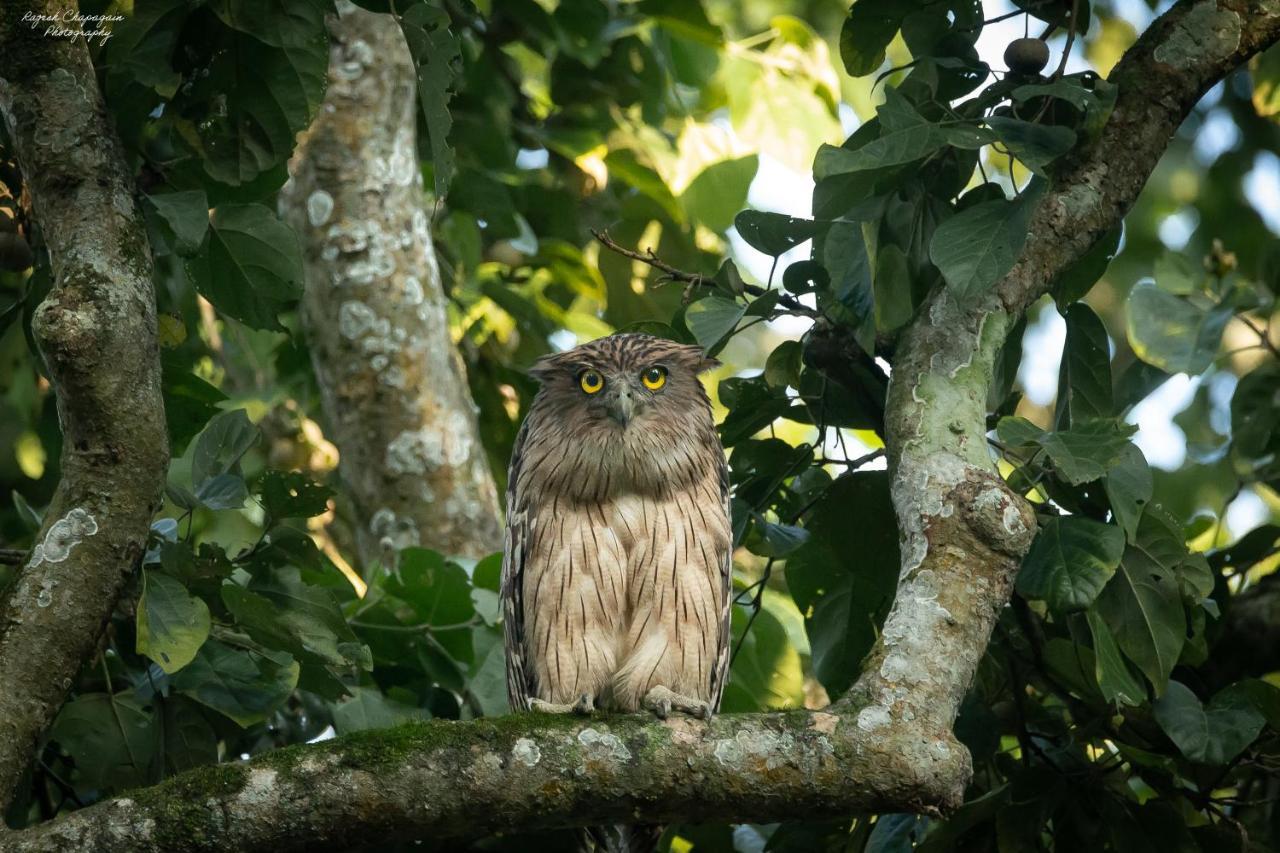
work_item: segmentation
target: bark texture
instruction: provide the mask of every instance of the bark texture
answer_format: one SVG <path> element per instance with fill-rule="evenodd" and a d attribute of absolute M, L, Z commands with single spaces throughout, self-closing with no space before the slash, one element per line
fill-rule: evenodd
<path fill-rule="evenodd" d="M 619 718 L 572 720 L 531 715 L 466 723 L 430 723 L 281 751 L 250 762 L 203 769 L 8 837 L 8 850 L 20 853 L 100 848 L 124 851 L 322 849 L 394 838 L 480 835 L 504 830 L 614 822 L 663 822 L 681 818 L 764 821 L 872 811 L 944 810 L 958 803 L 970 775 L 969 756 L 951 735 L 952 723 L 1035 528 L 1030 508 L 1000 481 L 985 445 L 985 404 L 995 356 L 1015 318 L 1129 209 L 1180 121 L 1210 84 L 1280 37 L 1280 0 L 1252 3 L 1183 0 L 1155 22 L 1114 70 L 1121 94 L 1101 137 L 1073 160 L 1045 194 L 1033 217 L 1032 234 L 1018 263 L 986 299 L 962 305 L 947 291 L 937 292 L 900 340 L 886 418 L 895 503 L 904 539 L 899 593 L 863 676 L 846 697 L 825 712 L 725 716 L 709 723 Z"/>
<path fill-rule="evenodd" d="M 359 546 L 363 561 L 393 565 L 399 549 L 420 544 L 446 553 L 480 557 L 502 548 L 497 489 L 483 449 L 462 362 L 451 340 L 440 276 L 431 240 L 416 141 L 417 104 L 414 66 L 396 20 L 345 4 L 341 17 L 334 21 L 328 89 L 320 112 L 295 154 L 291 179 L 281 194 L 281 213 L 303 238 L 306 274 L 303 316 L 327 420 L 340 453 L 340 473 L 361 520 Z"/>
<path fill-rule="evenodd" d="M 0 15 L 0 109 L 32 199 L 34 220 L 39 224 L 51 258 L 53 287 L 34 315 L 33 329 L 55 390 L 63 438 L 61 480 L 31 554 L 0 606 L 0 812 L 9 803 L 43 733 L 64 701 L 77 672 L 93 652 L 116 599 L 140 557 L 163 486 L 168 457 L 148 244 L 119 144 L 107 119 L 84 42 L 42 37 L 42 30 L 20 21 L 24 10 L 55 16 L 75 7 L 69 2 L 6 5 Z"/>
<path fill-rule="evenodd" d="M 967 774 L 967 759 L 955 749 L 922 767 L 898 745 L 828 712 L 720 716 L 709 723 L 684 718 L 661 724 L 640 716 L 585 719 L 530 714 L 466 723 L 439 721 L 356 735 L 319 745 L 270 753 L 250 762 L 207 768 L 11 836 L 4 852 L 109 850 L 115 853 L 154 851 L 288 851 L 342 850 L 394 839 L 476 838 L 498 831 L 618 822 L 660 823 L 681 818 L 758 822 L 960 803 Z"/>

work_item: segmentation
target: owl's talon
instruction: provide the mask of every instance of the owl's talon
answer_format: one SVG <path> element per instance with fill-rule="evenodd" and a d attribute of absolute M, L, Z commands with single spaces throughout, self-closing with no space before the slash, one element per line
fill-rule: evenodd
<path fill-rule="evenodd" d="M 575 713 L 583 715 L 589 715 L 595 711 L 594 698 L 590 693 L 583 693 L 573 705 L 571 710 Z"/>
<path fill-rule="evenodd" d="M 650 689 L 642 701 L 642 706 L 653 713 L 661 719 L 666 719 L 673 710 L 684 713 L 699 719 L 709 719 L 712 713 L 709 703 L 701 700 L 679 694 L 663 686 L 656 686 Z"/>

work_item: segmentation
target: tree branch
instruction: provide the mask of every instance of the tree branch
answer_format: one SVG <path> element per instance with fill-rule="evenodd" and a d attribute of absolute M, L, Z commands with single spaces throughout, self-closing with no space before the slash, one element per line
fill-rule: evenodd
<path fill-rule="evenodd" d="M 439 722 L 359 735 L 265 755 L 251 762 L 192 771 L 159 786 L 105 802 L 4 839 L 14 853 L 97 848 L 130 851 L 321 849 L 398 838 L 481 835 L 497 831 L 618 821 L 666 821 L 683 818 L 762 821 L 870 811 L 947 809 L 957 802 L 970 775 L 968 754 L 950 733 L 954 719 L 1035 530 L 1031 509 L 1000 480 L 986 447 L 985 402 L 994 359 L 1015 319 L 1130 208 L 1176 127 L 1207 87 L 1280 36 L 1280 4 L 1183 0 L 1155 22 L 1119 63 L 1112 77 L 1121 87 L 1115 110 L 1094 146 L 1080 153 L 1042 199 L 1020 261 L 983 301 L 962 305 L 945 289 L 937 291 L 902 337 L 891 380 L 886 425 L 894 501 L 903 537 L 903 567 L 896 601 L 859 682 L 827 712 L 725 716 L 708 723 L 680 720 L 664 724 L 637 718 L 574 720 L 531 715 L 466 723 Z"/>
<path fill-rule="evenodd" d="M 902 742 L 887 741 L 829 712 L 725 715 L 708 723 L 685 718 L 662 722 L 640 716 L 585 719 L 530 714 L 464 723 L 437 721 L 405 726 L 390 732 L 366 732 L 307 747 L 286 749 L 248 762 L 205 768 L 8 837 L 5 852 L 108 850 L 118 853 L 339 850 L 380 841 L 422 838 L 477 838 L 494 832 L 628 821 L 660 823 L 696 815 L 699 820 L 767 821 L 905 808 L 927 811 L 958 805 L 969 771 L 964 751 L 920 744 L 931 751 L 925 764 Z"/>
<path fill-rule="evenodd" d="M 131 178 L 102 102 L 85 42 L 44 36 L 42 28 L 21 20 L 24 11 L 61 17 L 76 8 L 70 0 L 48 0 L 30 4 L 5 4 L 0 14 L 0 105 L 51 261 L 54 287 L 35 312 L 33 330 L 55 390 L 62 433 L 61 480 L 32 554 L 0 605 L 0 810 L 4 810 L 33 756 L 38 741 L 64 701 L 83 662 L 92 654 L 113 606 L 143 552 L 152 515 L 158 506 L 168 460 L 149 252 Z"/>
<path fill-rule="evenodd" d="M 291 162 L 291 179 L 280 194 L 280 211 L 303 239 L 306 282 L 302 312 L 326 419 L 340 452 L 342 480 L 360 519 L 359 541 L 362 560 L 393 567 L 400 548 L 417 545 L 479 558 L 501 547 L 501 522 L 496 486 L 481 439 L 462 361 L 450 337 L 444 293 L 428 227 L 429 218 L 416 151 L 417 100 L 414 65 L 396 19 L 342 3 L 340 17 L 333 21 L 329 81 L 323 105 Z"/>

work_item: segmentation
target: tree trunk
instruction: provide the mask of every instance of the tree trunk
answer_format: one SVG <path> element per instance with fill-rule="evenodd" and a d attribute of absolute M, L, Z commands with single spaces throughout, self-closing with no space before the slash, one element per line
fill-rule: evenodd
<path fill-rule="evenodd" d="M 61 479 L 32 553 L 0 605 L 0 814 L 6 808 L 44 733 L 64 701 L 80 668 L 93 655 L 112 608 L 143 553 L 152 516 L 158 507 L 168 462 L 150 254 L 132 180 L 104 108 L 85 42 L 49 37 L 20 19 L 28 4 L 8 4 L 0 14 L 0 109 L 32 200 L 33 212 L 49 252 L 54 286 L 34 315 L 33 330 L 55 391 L 62 433 Z M 72 1 L 34 3 L 34 13 L 59 16 L 76 8 Z"/>
<path fill-rule="evenodd" d="M 501 549 L 501 526 L 496 489 L 482 444 L 461 360 L 451 340 L 444 295 L 430 235 L 416 142 L 417 105 L 414 68 L 395 18 L 345 5 L 334 23 L 328 90 L 320 112 L 294 157 L 291 180 L 281 192 L 281 212 L 303 239 L 306 271 L 303 316 L 327 420 L 340 454 L 340 472 L 361 522 L 359 547 L 363 561 L 393 565 L 399 549 L 420 544 L 446 553 L 478 557 Z"/>

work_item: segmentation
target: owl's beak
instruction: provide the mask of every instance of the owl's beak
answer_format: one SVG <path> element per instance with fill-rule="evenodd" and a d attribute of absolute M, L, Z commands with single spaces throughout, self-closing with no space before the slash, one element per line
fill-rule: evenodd
<path fill-rule="evenodd" d="M 635 400 L 629 388 L 622 388 L 617 391 L 609 401 L 607 409 L 609 416 L 624 428 L 633 417 L 635 412 Z"/>

